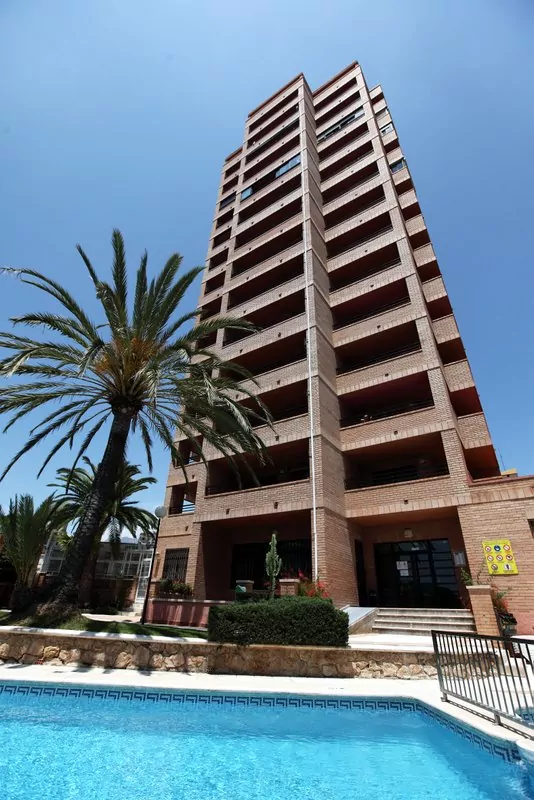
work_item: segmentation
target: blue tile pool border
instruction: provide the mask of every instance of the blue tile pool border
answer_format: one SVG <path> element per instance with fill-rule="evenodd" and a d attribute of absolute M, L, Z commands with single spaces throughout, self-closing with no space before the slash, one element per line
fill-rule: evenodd
<path fill-rule="evenodd" d="M 176 689 L 151 690 L 142 688 L 108 687 L 91 686 L 82 684 L 45 684 L 30 682 L 5 681 L 0 684 L 0 695 L 17 696 L 73 698 L 187 705 L 205 705 L 282 708 L 310 708 L 404 712 L 419 713 L 450 730 L 481 749 L 508 762 L 517 762 L 521 760 L 518 749 L 514 742 L 492 736 L 464 722 L 460 721 L 420 700 L 410 698 L 319 695 L 244 692 L 236 693 L 224 691 L 191 691 Z"/>

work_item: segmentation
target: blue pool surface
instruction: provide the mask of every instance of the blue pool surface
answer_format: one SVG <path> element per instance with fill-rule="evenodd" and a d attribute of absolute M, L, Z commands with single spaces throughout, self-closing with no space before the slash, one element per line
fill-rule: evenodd
<path fill-rule="evenodd" d="M 504 747 L 500 757 L 489 739 L 475 744 L 432 717 L 419 703 L 405 702 L 291 698 L 265 698 L 131 691 L 111 691 L 85 690 L 0 687 L 0 795 L 3 800 L 79 800 L 227 800 L 417 800 L 532 800 L 525 769 L 514 760 L 513 748 Z"/>

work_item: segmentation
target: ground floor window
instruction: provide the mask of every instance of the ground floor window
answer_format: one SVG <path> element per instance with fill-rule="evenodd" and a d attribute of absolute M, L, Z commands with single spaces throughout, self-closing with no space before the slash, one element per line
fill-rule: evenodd
<path fill-rule="evenodd" d="M 189 548 L 166 549 L 164 565 L 163 566 L 162 578 L 184 583 L 186 579 L 189 552 Z"/>

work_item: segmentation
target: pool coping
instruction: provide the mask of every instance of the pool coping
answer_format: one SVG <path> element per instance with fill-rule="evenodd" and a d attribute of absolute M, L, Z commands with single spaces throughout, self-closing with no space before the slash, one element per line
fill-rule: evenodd
<path fill-rule="evenodd" d="M 0 684 L 28 684 L 40 686 L 55 685 L 60 687 L 132 690 L 150 693 L 187 693 L 191 695 L 213 694 L 300 697 L 314 697 L 323 700 L 328 697 L 339 699 L 409 701 L 422 706 L 431 715 L 436 714 L 441 722 L 461 735 L 506 760 L 522 760 L 530 770 L 534 770 L 534 741 L 518 732 L 504 728 L 462 707 L 442 700 L 438 682 L 434 680 L 405 681 L 392 679 L 269 677 L 238 675 L 219 675 L 203 673 L 183 673 L 134 670 L 106 669 L 93 667 L 7 664 L 0 667 Z"/>

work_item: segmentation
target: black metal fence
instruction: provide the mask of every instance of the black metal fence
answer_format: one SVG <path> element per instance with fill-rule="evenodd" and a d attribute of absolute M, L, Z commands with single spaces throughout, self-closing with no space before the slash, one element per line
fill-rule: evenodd
<path fill-rule="evenodd" d="M 510 721 L 534 730 L 534 639 L 496 637 L 466 633 L 433 631 L 432 635 L 440 688 L 444 699 L 454 698 L 489 713 L 498 724 Z"/>

